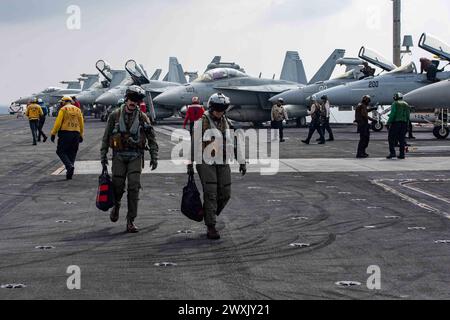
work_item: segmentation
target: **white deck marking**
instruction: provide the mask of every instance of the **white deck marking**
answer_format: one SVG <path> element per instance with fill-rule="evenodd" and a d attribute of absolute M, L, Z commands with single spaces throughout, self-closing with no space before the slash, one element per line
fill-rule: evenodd
<path fill-rule="evenodd" d="M 450 214 L 442 211 L 422 202 L 411 197 L 399 191 L 392 187 L 388 186 L 385 182 L 398 182 L 400 187 L 404 187 L 413 191 L 426 195 L 435 199 L 435 200 L 439 200 L 447 203 L 446 199 L 424 191 L 420 189 L 416 190 L 416 188 L 412 188 L 405 185 L 406 183 L 419 182 L 449 182 L 450 180 L 435 180 L 437 181 L 429 180 L 396 180 L 383 179 L 379 180 L 374 180 L 370 182 L 397 196 L 404 200 L 430 212 L 443 216 L 448 219 L 450 219 Z"/>
<path fill-rule="evenodd" d="M 381 159 L 383 158 L 361 160 L 353 159 L 283 159 L 279 161 L 279 168 L 278 173 L 341 173 L 364 172 L 400 172 L 441 171 L 450 171 L 450 157 L 418 157 L 402 161 Z M 182 163 L 174 163 L 170 160 L 160 160 L 158 169 L 152 173 L 157 174 L 186 174 L 186 165 Z M 75 174 L 82 175 L 95 175 L 101 173 L 101 165 L 99 160 L 94 161 L 80 161 L 76 163 L 76 169 Z M 268 168 L 268 165 L 256 164 L 248 164 L 248 173 L 260 173 L 262 168 Z M 232 169 L 234 173 L 239 173 L 239 165 L 233 165 Z M 52 174 L 59 175 L 63 173 L 64 168 L 60 168 Z M 146 167 L 143 173 L 149 175 L 148 161 L 146 161 Z"/>

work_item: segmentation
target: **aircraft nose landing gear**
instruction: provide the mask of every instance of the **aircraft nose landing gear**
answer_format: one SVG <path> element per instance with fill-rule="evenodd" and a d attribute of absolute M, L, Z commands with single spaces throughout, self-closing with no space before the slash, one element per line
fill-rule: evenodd
<path fill-rule="evenodd" d="M 438 112 L 437 122 L 435 127 L 433 131 L 434 136 L 438 139 L 441 140 L 447 139 L 450 134 L 450 130 L 448 124 L 448 119 L 449 109 L 440 109 Z"/>
<path fill-rule="evenodd" d="M 380 119 L 380 121 L 376 121 L 378 122 L 372 124 L 372 130 L 375 132 L 380 132 L 384 129 L 384 125 L 383 124 Z"/>

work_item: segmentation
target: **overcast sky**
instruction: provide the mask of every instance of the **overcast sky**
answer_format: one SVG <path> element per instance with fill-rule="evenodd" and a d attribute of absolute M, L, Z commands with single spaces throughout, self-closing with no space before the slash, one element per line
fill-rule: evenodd
<path fill-rule="evenodd" d="M 167 0 L 99 0 L 95 1 L 79 0 L 0 0 L 0 104 L 7 104 L 16 99 L 55 85 L 60 81 L 76 79 L 82 72 L 95 73 L 95 62 L 99 59 L 105 59 L 115 68 L 123 68 L 125 61 L 132 58 L 145 65 L 150 74 L 157 68 L 163 68 L 167 72 L 169 56 L 176 56 L 186 71 L 203 71 L 214 55 L 223 55 L 223 60 L 237 62 L 251 75 L 258 75 L 261 71 L 265 77 L 271 77 L 275 73 L 279 76 L 286 50 L 299 50 L 309 79 L 335 48 L 347 49 L 347 56 L 356 56 L 361 45 L 376 49 L 392 60 L 392 2 L 388 0 Z M 450 0 L 403 0 L 403 34 L 413 34 L 416 46 L 421 33 L 428 32 L 450 43 Z M 69 30 L 66 23 L 69 16 L 66 12 L 69 5 L 78 5 L 81 10 L 81 30 Z M 405 62 L 412 58 L 416 61 L 427 53 L 416 47 L 412 57 L 406 57 Z"/>

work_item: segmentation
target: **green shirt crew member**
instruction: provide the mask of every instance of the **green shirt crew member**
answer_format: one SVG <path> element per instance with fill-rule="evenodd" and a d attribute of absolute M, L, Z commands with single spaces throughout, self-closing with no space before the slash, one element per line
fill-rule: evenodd
<path fill-rule="evenodd" d="M 196 166 L 198 172 L 202 183 L 204 196 L 204 207 L 205 223 L 207 227 L 207 238 L 211 240 L 216 240 L 220 239 L 220 235 L 216 228 L 216 219 L 225 208 L 231 197 L 231 171 L 230 166 L 226 159 L 230 158 L 226 153 L 227 148 L 231 143 L 234 148 L 235 141 L 229 134 L 230 124 L 225 114 L 230 104 L 230 99 L 223 94 L 219 93 L 211 96 L 208 102 L 208 110 L 203 116 L 201 121 L 202 127 L 202 138 L 208 130 L 217 130 L 221 132 L 223 137 L 221 144 L 214 138 L 207 142 L 203 142 L 202 148 L 204 157 L 205 149 L 212 152 L 206 156 L 214 158 L 221 153 L 220 149 L 224 150 L 222 159 L 216 159 L 219 161 L 212 163 L 203 158 L 203 163 Z M 240 174 L 245 175 L 247 171 L 246 164 L 244 163 L 240 165 Z M 189 171 L 194 170 L 191 166 Z"/>
<path fill-rule="evenodd" d="M 408 103 L 403 100 L 403 96 L 400 92 L 394 95 L 394 103 L 392 104 L 391 111 L 387 124 L 389 127 L 389 145 L 390 153 L 387 159 L 392 159 L 396 157 L 396 152 L 395 148 L 398 142 L 400 145 L 400 153 L 397 159 L 405 159 L 405 155 L 406 139 L 405 137 L 408 130 L 408 124 L 410 120 L 411 109 Z"/>
<path fill-rule="evenodd" d="M 128 204 L 127 227 L 126 229 L 128 233 L 137 233 L 138 229 L 134 224 L 134 220 L 137 218 L 139 194 L 141 187 L 140 181 L 142 170 L 144 166 L 144 153 L 146 149 L 150 152 L 151 160 L 150 164 L 152 171 L 157 169 L 158 163 L 158 153 L 159 149 L 155 137 L 155 133 L 148 116 L 139 110 L 139 105 L 145 97 L 145 91 L 138 86 L 131 86 L 126 93 L 125 103 L 111 114 L 108 120 L 102 143 L 101 152 L 101 162 L 104 169 L 108 164 L 108 160 L 107 155 L 110 147 L 113 151 L 112 164 L 112 176 L 113 189 L 115 197 L 115 206 L 112 210 L 110 216 L 111 221 L 115 223 L 119 218 L 119 212 L 121 205 L 121 200 L 125 191 L 126 180 L 128 179 L 128 187 L 127 194 Z"/>

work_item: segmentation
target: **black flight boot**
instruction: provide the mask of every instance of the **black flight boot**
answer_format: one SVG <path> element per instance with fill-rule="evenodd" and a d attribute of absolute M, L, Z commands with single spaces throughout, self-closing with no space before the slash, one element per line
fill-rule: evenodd
<path fill-rule="evenodd" d="M 208 239 L 213 240 L 218 240 L 220 239 L 220 235 L 218 231 L 216 230 L 215 226 L 208 226 L 207 237 Z"/>
<path fill-rule="evenodd" d="M 127 227 L 126 229 L 127 233 L 138 233 L 139 231 L 137 227 L 135 226 L 133 221 L 129 219 L 127 221 Z"/>
<path fill-rule="evenodd" d="M 119 220 L 120 206 L 121 205 L 115 205 L 115 207 L 111 210 L 110 217 L 111 222 L 115 223 Z"/>

